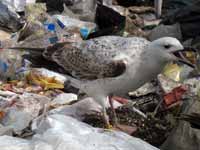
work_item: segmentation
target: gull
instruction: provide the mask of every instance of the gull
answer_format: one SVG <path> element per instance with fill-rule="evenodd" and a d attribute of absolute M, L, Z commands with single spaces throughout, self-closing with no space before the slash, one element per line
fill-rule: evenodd
<path fill-rule="evenodd" d="M 193 67 L 191 63 L 184 59 L 183 59 L 176 54 L 185 50 L 182 45 L 176 38 L 168 37 L 164 37 L 151 42 L 143 38 L 137 37 L 104 36 L 84 41 L 76 42 L 70 42 L 58 43 L 43 49 L 23 47 L 14 47 L 11 49 L 20 49 L 29 50 L 30 54 L 39 55 L 44 58 L 47 64 L 55 68 L 62 68 L 68 76 L 72 85 L 84 92 L 102 106 L 103 117 L 108 128 L 110 126 L 109 119 L 106 110 L 106 101 L 111 100 L 112 95 L 124 94 L 137 89 L 147 82 L 148 82 L 157 77 L 157 75 L 161 73 L 164 67 L 168 62 L 173 61 L 181 62 Z"/>

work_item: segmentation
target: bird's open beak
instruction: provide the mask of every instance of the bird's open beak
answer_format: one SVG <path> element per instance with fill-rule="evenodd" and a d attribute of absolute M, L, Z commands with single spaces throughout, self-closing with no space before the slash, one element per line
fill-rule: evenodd
<path fill-rule="evenodd" d="M 197 53 L 197 49 L 189 47 L 184 47 L 183 49 L 170 52 L 176 57 L 176 59 L 177 61 L 187 65 L 193 68 L 195 68 L 195 64 L 190 61 L 189 60 L 185 55 L 186 54 L 189 52 L 189 53 L 193 53 L 195 55 L 199 54 Z"/>

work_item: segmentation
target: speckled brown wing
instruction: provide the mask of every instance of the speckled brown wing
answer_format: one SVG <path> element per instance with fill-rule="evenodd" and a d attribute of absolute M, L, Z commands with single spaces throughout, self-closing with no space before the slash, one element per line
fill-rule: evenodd
<path fill-rule="evenodd" d="M 58 44 L 57 44 L 51 47 L 48 47 L 45 51 L 44 55 L 47 59 L 51 59 L 65 69 L 72 76 L 78 79 L 85 80 L 92 80 L 100 78 L 116 77 L 121 75 L 126 69 L 126 65 L 124 61 L 122 60 L 115 60 L 115 62 L 112 58 L 116 55 L 112 51 L 108 52 L 102 51 L 98 55 L 96 54 L 100 52 L 92 51 L 83 52 L 85 51 L 79 47 L 83 47 L 81 46 L 75 46 L 78 44 L 67 43 L 63 44 L 64 43 Z"/>

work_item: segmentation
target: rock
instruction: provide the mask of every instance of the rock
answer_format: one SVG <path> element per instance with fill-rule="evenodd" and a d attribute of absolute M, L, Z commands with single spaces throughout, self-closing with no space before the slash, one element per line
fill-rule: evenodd
<path fill-rule="evenodd" d="M 199 142 L 200 140 L 200 131 L 198 128 L 192 127 L 190 123 L 185 121 L 179 121 L 179 124 L 173 130 L 166 141 L 165 142 L 161 147 L 162 150 L 199 150 L 200 148 Z M 182 113 L 186 114 L 190 114 L 195 113 L 200 114 L 199 107 L 200 109 L 200 104 L 199 100 L 193 97 L 184 102 L 186 103 L 184 105 L 182 108 L 183 108 Z"/>
<path fill-rule="evenodd" d="M 172 37 L 176 38 L 180 40 L 182 40 L 182 33 L 180 27 L 181 26 L 177 23 L 178 24 L 170 25 L 161 25 L 157 27 L 152 30 L 148 37 L 150 41 L 152 41 L 162 37 Z"/>

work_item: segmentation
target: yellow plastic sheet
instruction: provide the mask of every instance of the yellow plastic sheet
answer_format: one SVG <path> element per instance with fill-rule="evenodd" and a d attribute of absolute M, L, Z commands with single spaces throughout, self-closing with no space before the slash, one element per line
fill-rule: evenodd
<path fill-rule="evenodd" d="M 27 75 L 27 80 L 32 83 L 38 85 L 42 87 L 46 90 L 51 89 L 62 89 L 64 88 L 64 84 L 56 80 L 55 77 L 47 77 L 42 75 L 37 72 L 31 71 L 33 72 L 29 72 Z"/>
<path fill-rule="evenodd" d="M 181 68 L 178 64 L 174 63 L 170 63 L 166 65 L 163 71 L 163 74 L 169 78 L 175 81 L 180 81 L 180 78 Z"/>

